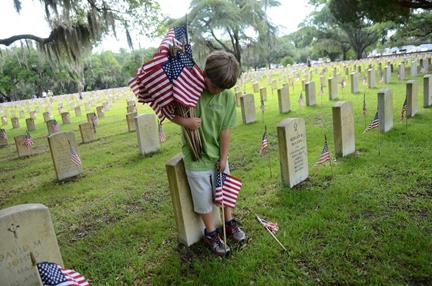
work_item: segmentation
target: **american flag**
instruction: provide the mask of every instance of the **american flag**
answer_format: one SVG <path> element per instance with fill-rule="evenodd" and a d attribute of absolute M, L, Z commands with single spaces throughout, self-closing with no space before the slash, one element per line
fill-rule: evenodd
<path fill-rule="evenodd" d="M 328 161 L 330 161 L 330 155 L 326 137 L 325 135 L 325 140 L 323 148 L 319 159 L 316 163 L 316 165 L 319 165 L 324 163 Z"/>
<path fill-rule="evenodd" d="M 279 228 L 277 223 L 272 223 L 274 222 L 269 221 L 258 216 L 257 217 L 258 219 L 261 224 L 270 231 L 274 234 L 276 234 L 278 232 Z"/>
<path fill-rule="evenodd" d="M 345 79 L 342 79 L 340 85 L 341 83 L 341 88 L 344 89 L 346 85 Z"/>
<path fill-rule="evenodd" d="M 53 120 L 53 124 L 52 126 L 54 134 L 55 132 L 59 132 L 60 130 L 60 126 L 56 120 Z"/>
<path fill-rule="evenodd" d="M 268 148 L 268 143 L 267 132 L 267 128 L 266 126 L 263 134 L 260 148 L 259 153 L 261 155 L 265 154 L 267 152 Z"/>
<path fill-rule="evenodd" d="M 305 105 L 303 95 L 301 91 L 300 93 L 299 100 L 298 101 L 300 106 L 304 106 Z"/>
<path fill-rule="evenodd" d="M 24 136 L 23 142 L 24 144 L 27 148 L 31 148 L 33 144 L 33 142 L 32 138 L 27 130 L 26 133 Z"/>
<path fill-rule="evenodd" d="M 0 138 L 3 139 L 7 139 L 7 137 L 6 130 L 4 129 L 0 129 Z"/>
<path fill-rule="evenodd" d="M 215 193 L 215 197 L 214 202 L 217 204 L 223 205 L 227 207 L 234 208 L 236 204 L 237 198 L 241 188 L 242 184 L 240 180 L 228 174 L 221 172 L 217 172 L 216 179 Z"/>
<path fill-rule="evenodd" d="M 401 112 L 401 120 L 407 119 L 408 106 L 407 102 L 407 98 L 406 97 L 402 107 Z"/>
<path fill-rule="evenodd" d="M 43 285 L 46 286 L 87 286 L 91 285 L 84 276 L 79 273 L 72 270 L 62 268 L 61 266 L 55 263 L 47 262 L 37 263 L 37 268 Z"/>
<path fill-rule="evenodd" d="M 161 123 L 160 121 L 158 125 L 159 127 L 159 135 L 160 143 L 162 143 L 166 141 L 166 136 Z"/>
<path fill-rule="evenodd" d="M 363 101 L 363 107 L 362 112 L 363 110 L 363 116 L 366 116 L 368 111 L 367 109 L 365 97 L 365 93 L 364 92 Z"/>
<path fill-rule="evenodd" d="M 364 131 L 363 133 L 365 133 L 370 130 L 378 127 L 379 125 L 379 120 L 378 113 L 377 111 L 373 120 L 372 120 Z"/>
<path fill-rule="evenodd" d="M 185 26 L 170 28 L 158 50 L 153 56 L 152 60 L 140 67 L 135 77 L 129 81 L 129 85 L 139 102 L 148 103 L 152 109 L 156 112 L 162 122 L 166 117 L 173 118 L 174 114 L 174 108 L 170 103 L 178 102 L 189 107 L 195 107 L 201 94 L 205 88 L 203 74 L 201 70 L 195 63 L 192 57 L 192 47 L 187 43 L 187 31 Z"/>
<path fill-rule="evenodd" d="M 81 160 L 78 154 L 72 146 L 70 146 L 70 157 L 72 162 L 75 166 L 80 167 L 81 165 Z"/>
<path fill-rule="evenodd" d="M 264 113 L 265 109 L 265 106 L 264 97 L 262 94 L 260 98 L 261 103 L 260 108 L 262 113 Z"/>

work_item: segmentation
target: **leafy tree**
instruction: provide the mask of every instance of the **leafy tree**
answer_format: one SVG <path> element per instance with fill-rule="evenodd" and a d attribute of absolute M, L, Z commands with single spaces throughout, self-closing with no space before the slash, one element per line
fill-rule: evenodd
<path fill-rule="evenodd" d="M 192 40 L 201 52 L 197 56 L 202 57 L 202 48 L 205 47 L 210 50 L 223 49 L 234 54 L 239 63 L 242 64 L 242 47 L 249 46 L 257 38 L 269 40 L 274 30 L 273 26 L 268 20 L 265 13 L 265 8 L 279 5 L 279 1 L 271 0 L 267 1 L 249 0 L 192 0 L 191 5 L 191 10 L 188 16 L 190 33 Z M 257 37 L 252 36 L 247 33 L 251 29 L 257 33 Z"/>
<path fill-rule="evenodd" d="M 354 19 L 361 18 L 367 18 L 375 22 L 384 22 L 388 21 L 401 22 L 407 22 L 410 16 L 414 14 L 413 9 L 423 9 L 428 10 L 432 9 L 432 2 L 429 0 L 330 0 L 330 7 L 334 15 L 342 22 L 350 22 Z M 318 0 L 312 0 L 316 2 Z"/>
<path fill-rule="evenodd" d="M 31 34 L 15 35 L 4 39 L 0 39 L 0 45 L 8 46 L 17 41 L 22 40 L 31 40 L 36 42 L 39 48 L 47 54 L 50 59 L 65 60 L 76 62 L 82 57 L 83 53 L 89 49 L 94 43 L 100 40 L 102 35 L 111 32 L 115 34 L 118 26 L 121 25 L 125 30 L 129 45 L 132 47 L 132 39 L 128 29 L 132 26 L 141 28 L 141 32 L 147 32 L 152 25 L 156 22 L 159 16 L 159 5 L 153 0 L 39 0 L 45 7 L 45 17 L 49 25 L 52 29 L 48 38 L 42 38 Z M 19 13 L 24 1 L 20 0 L 13 0 L 17 12 Z"/>

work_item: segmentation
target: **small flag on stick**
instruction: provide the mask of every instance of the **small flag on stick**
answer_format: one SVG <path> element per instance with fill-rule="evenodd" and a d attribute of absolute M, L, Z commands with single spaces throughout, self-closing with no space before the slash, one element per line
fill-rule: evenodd
<path fill-rule="evenodd" d="M 43 285 L 62 286 L 68 285 L 75 286 L 90 286 L 89 282 L 88 282 L 84 276 L 79 273 L 72 270 L 62 268 L 61 266 L 55 263 L 47 262 L 37 263 L 37 269 Z"/>
<path fill-rule="evenodd" d="M 268 148 L 268 144 L 267 131 L 267 127 L 265 126 L 264 132 L 262 137 L 261 144 L 259 152 L 260 155 L 264 155 L 267 152 Z"/>
<path fill-rule="evenodd" d="M 265 106 L 264 97 L 262 94 L 260 97 L 260 104 L 261 102 L 260 108 L 262 113 L 264 113 L 265 109 Z"/>
<path fill-rule="evenodd" d="M 319 165 L 323 164 L 328 161 L 330 161 L 330 155 L 326 137 L 325 135 L 325 140 L 322 151 L 320 155 L 320 157 L 318 161 L 317 161 L 315 165 Z"/>
<path fill-rule="evenodd" d="M 238 195 L 241 189 L 242 184 L 241 180 L 223 172 L 217 172 L 216 179 L 215 193 L 215 197 L 214 201 L 216 204 L 223 205 L 227 207 L 233 208 L 235 207 Z"/>
<path fill-rule="evenodd" d="M 379 121 L 378 112 L 376 112 L 376 113 L 373 120 L 372 120 L 364 131 L 363 133 L 365 133 L 372 129 L 377 128 L 379 125 Z"/>
<path fill-rule="evenodd" d="M 70 146 L 70 156 L 72 163 L 78 167 L 81 166 L 81 160 L 78 154 L 72 146 Z"/>
<path fill-rule="evenodd" d="M 272 230 L 271 230 L 266 226 L 269 224 L 264 223 L 262 218 L 260 218 L 257 214 L 256 217 L 260 224 L 264 226 L 264 227 L 268 232 L 276 241 L 282 248 L 283 250 L 287 251 L 287 250 L 283 245 L 277 238 Z M 276 227 L 278 230 L 277 226 L 276 224 Z"/>
<path fill-rule="evenodd" d="M 363 116 L 366 116 L 368 111 L 367 109 L 365 97 L 365 93 L 364 92 L 363 101 L 363 111 L 362 109 L 363 113 Z"/>
<path fill-rule="evenodd" d="M 159 122 L 159 133 L 160 143 L 164 143 L 166 140 L 166 136 L 162 126 L 161 122 Z"/>
<path fill-rule="evenodd" d="M 305 105 L 303 95 L 301 91 L 300 93 L 299 100 L 298 101 L 300 106 L 304 106 Z"/>
<path fill-rule="evenodd" d="M 32 138 L 29 133 L 27 129 L 25 136 L 24 135 L 24 139 L 23 142 L 25 146 L 29 149 L 32 148 L 33 142 Z"/>
<path fill-rule="evenodd" d="M 405 119 L 407 119 L 408 106 L 407 103 L 407 99 L 406 97 L 402 107 L 401 112 L 401 121 Z"/>

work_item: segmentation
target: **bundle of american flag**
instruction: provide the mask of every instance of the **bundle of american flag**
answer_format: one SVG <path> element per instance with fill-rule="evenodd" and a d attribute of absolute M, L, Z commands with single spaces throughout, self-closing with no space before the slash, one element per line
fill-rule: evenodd
<path fill-rule="evenodd" d="M 33 142 L 32 138 L 29 133 L 27 129 L 25 136 L 24 134 L 23 144 L 29 149 L 32 148 Z"/>
<path fill-rule="evenodd" d="M 42 263 L 37 263 L 37 267 L 39 275 L 44 286 L 90 286 L 91 284 L 87 281 L 85 277 L 79 273 L 73 270 L 65 269 L 59 265 L 55 263 L 47 262 L 40 262 Z"/>
<path fill-rule="evenodd" d="M 242 184 L 241 180 L 223 172 L 217 172 L 216 176 L 215 193 L 215 197 L 214 202 L 219 205 L 222 205 L 226 207 L 234 208 L 236 204 L 238 195 L 241 189 Z"/>
<path fill-rule="evenodd" d="M 379 125 L 379 121 L 378 112 L 376 112 L 376 113 L 373 120 L 371 121 L 367 127 L 363 132 L 364 133 L 368 132 L 370 130 L 378 127 Z"/>
<path fill-rule="evenodd" d="M 139 102 L 148 103 L 158 116 L 161 122 L 166 118 L 172 119 L 177 115 L 184 117 L 195 117 L 195 107 L 205 87 L 203 73 L 195 63 L 192 56 L 192 49 L 187 40 L 187 31 L 185 26 L 170 28 L 153 57 L 153 58 L 138 69 L 136 76 L 129 81 L 129 85 Z M 201 155 L 201 138 L 198 130 L 183 129 L 187 141 L 192 152 L 193 159 L 198 160 Z"/>
<path fill-rule="evenodd" d="M 315 165 L 319 165 L 323 164 L 328 161 L 330 161 L 330 154 L 327 142 L 327 139 L 325 135 L 325 140 L 322 151 L 318 160 Z"/>

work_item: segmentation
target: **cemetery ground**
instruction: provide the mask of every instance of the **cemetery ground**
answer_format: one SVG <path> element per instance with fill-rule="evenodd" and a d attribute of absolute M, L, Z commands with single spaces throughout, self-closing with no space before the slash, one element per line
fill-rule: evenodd
<path fill-rule="evenodd" d="M 349 82 L 344 90 L 339 86 L 339 100 L 353 101 L 356 135 L 356 154 L 319 167 L 313 165 L 319 158 L 326 134 L 333 157 L 334 153 L 331 106 L 336 102 L 328 100 L 327 86 L 323 96 L 319 96 L 319 81 L 316 74 L 317 107 L 300 107 L 298 101 L 301 85 L 297 80 L 294 89 L 290 86 L 291 113 L 279 114 L 276 90 L 272 93 L 269 85 L 264 120 L 259 110 L 259 94 L 255 94 L 258 123 L 242 125 L 240 109 L 237 107 L 237 126 L 233 129 L 229 160 L 233 174 L 244 181 L 235 212 L 249 238 L 239 246 L 229 240 L 234 252 L 226 259 L 216 258 L 200 243 L 188 248 L 177 244 L 176 229 L 165 166 L 168 160 L 181 151 L 180 128 L 171 123 L 164 124 L 167 141 L 161 145 L 161 152 L 145 157 L 139 154 L 136 134 L 128 131 L 125 117 L 126 97 L 116 102 L 99 122 L 95 142 L 80 145 L 78 150 L 83 164 L 83 174 L 73 179 L 57 182 L 46 138 L 47 131 L 40 112 L 36 120 L 36 131 L 31 132 L 34 139 L 34 156 L 18 159 L 12 137 L 24 134 L 24 118 L 20 118 L 21 128 L 12 130 L 10 120 L 7 127 L 9 146 L 0 150 L 0 209 L 26 203 L 41 203 L 49 207 L 65 265 L 82 273 L 95 285 L 189 284 L 194 285 L 268 285 L 341 284 L 409 285 L 429 284 L 432 280 L 432 151 L 432 109 L 423 109 L 423 78 L 417 76 L 419 112 L 406 123 L 399 120 L 401 107 L 405 98 L 405 80 L 385 85 L 393 91 L 394 128 L 389 132 L 378 136 L 377 128 L 363 135 L 365 123 L 362 113 L 363 91 L 366 91 L 367 123 L 372 120 L 376 111 L 378 90 L 385 86 L 380 82 L 377 89 L 369 89 L 360 83 L 360 94 L 352 95 L 349 90 Z M 309 179 L 292 189 L 281 185 L 276 124 L 288 117 L 302 117 L 306 122 L 309 169 Z M 277 236 L 289 251 L 285 253 L 256 220 L 255 213 L 279 224 Z M 84 109 L 80 117 L 71 116 L 72 124 L 61 126 L 62 131 L 74 131 L 76 140 L 80 141 L 78 124 L 86 121 Z M 269 133 L 269 153 L 261 158 L 258 153 L 265 124 Z M 138 113 L 152 113 L 148 106 L 138 105 Z M 54 111 L 54 117 L 61 123 L 61 117 Z M 250 82 L 245 91 L 253 92 Z"/>

